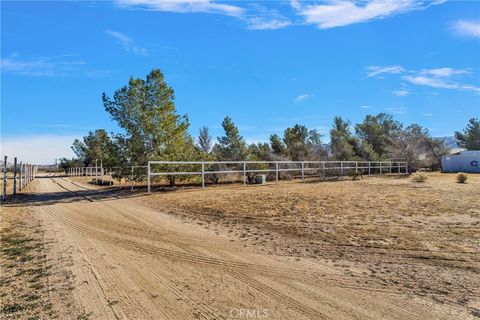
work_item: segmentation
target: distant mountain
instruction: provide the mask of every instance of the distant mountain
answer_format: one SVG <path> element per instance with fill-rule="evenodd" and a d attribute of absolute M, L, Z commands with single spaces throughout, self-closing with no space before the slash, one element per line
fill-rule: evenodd
<path fill-rule="evenodd" d="M 460 151 L 464 149 L 460 148 L 456 139 L 454 136 L 446 136 L 444 137 L 440 137 L 438 138 L 443 139 L 444 142 L 447 147 L 450 148 L 452 154 Z"/>
<path fill-rule="evenodd" d="M 456 138 L 453 136 L 447 136 L 443 137 L 439 137 L 444 140 L 445 145 L 452 149 L 456 149 L 459 148 Z"/>

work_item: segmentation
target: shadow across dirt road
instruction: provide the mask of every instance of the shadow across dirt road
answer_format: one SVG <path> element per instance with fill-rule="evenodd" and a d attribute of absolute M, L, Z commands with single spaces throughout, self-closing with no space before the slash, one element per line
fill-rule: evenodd
<path fill-rule="evenodd" d="M 8 202 L 2 204 L 7 207 L 22 206 L 40 206 L 51 205 L 59 203 L 90 202 L 99 201 L 108 201 L 118 199 L 124 199 L 149 195 L 141 191 L 111 190 L 78 190 L 73 191 L 66 188 L 63 185 L 57 184 L 65 190 L 60 192 L 30 193 L 21 193 L 14 197 L 9 198 Z"/>

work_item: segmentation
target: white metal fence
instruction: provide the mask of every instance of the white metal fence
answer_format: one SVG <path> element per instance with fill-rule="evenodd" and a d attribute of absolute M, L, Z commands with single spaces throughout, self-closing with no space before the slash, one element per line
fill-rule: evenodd
<path fill-rule="evenodd" d="M 211 175 L 219 175 L 236 174 L 243 175 L 243 183 L 246 184 L 248 175 L 262 173 L 266 174 L 275 173 L 275 179 L 278 183 L 280 173 L 285 172 L 294 172 L 301 174 L 302 182 L 307 174 L 316 173 L 321 173 L 324 177 L 326 172 L 337 172 L 338 176 L 353 172 L 361 172 L 369 175 L 374 174 L 395 173 L 399 174 L 408 172 L 408 166 L 406 161 L 398 161 L 393 161 L 203 161 L 148 161 L 147 174 L 148 192 L 151 192 L 151 183 L 152 177 L 159 176 L 171 176 L 194 175 L 201 176 L 202 188 L 205 189 L 206 176 Z M 174 170 L 158 171 L 158 169 L 163 170 L 173 167 Z"/>
<path fill-rule="evenodd" d="M 67 175 L 70 176 L 97 176 L 101 175 L 105 172 L 104 171 L 102 167 L 97 167 L 91 166 L 93 167 L 76 167 L 68 168 L 67 171 Z"/>
<path fill-rule="evenodd" d="M 115 177 L 119 179 L 119 187 L 122 187 L 122 177 L 128 177 L 129 179 L 131 189 L 133 192 L 135 180 L 139 176 L 137 170 L 144 171 L 141 175 L 146 177 L 148 166 L 139 166 L 119 167 L 105 168 L 97 166 L 98 167 L 92 166 L 90 167 L 74 167 L 68 168 L 66 172 L 67 176 L 75 177 L 79 177 L 86 176 L 95 177 L 96 181 L 100 181 L 103 185 L 106 175 L 111 186 L 113 182 L 113 178 Z"/>
<path fill-rule="evenodd" d="M 17 162 L 17 157 L 14 157 L 14 162 L 9 166 L 8 163 L 8 157 L 4 155 L 4 159 L 2 167 L 3 175 L 3 186 L 2 190 L 1 201 L 5 201 L 7 196 L 7 185 L 9 180 L 8 175 L 9 167 L 13 175 L 13 177 L 11 178 L 13 186 L 11 191 L 13 195 L 16 195 L 17 191 L 21 191 L 34 179 L 36 175 L 38 170 L 38 166 L 27 163 Z"/>

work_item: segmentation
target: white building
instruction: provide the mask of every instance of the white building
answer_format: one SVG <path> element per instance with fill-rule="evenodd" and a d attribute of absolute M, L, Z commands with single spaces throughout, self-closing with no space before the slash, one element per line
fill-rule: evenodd
<path fill-rule="evenodd" d="M 455 154 L 443 156 L 441 160 L 442 172 L 455 172 L 476 173 L 480 173 L 480 150 L 471 150 L 467 151 L 461 151 Z"/>

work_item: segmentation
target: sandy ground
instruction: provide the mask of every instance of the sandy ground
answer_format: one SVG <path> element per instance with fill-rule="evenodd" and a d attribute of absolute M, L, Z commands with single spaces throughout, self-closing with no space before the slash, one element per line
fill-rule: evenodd
<path fill-rule="evenodd" d="M 455 184 L 452 175 L 432 175 L 425 184 L 414 184 L 407 179 L 369 178 L 361 181 L 317 182 L 288 182 L 275 185 L 242 187 L 238 186 L 147 194 L 108 191 L 95 186 L 59 177 L 39 177 L 26 189 L 32 194 L 2 207 L 2 317 L 7 318 L 29 318 L 90 319 L 434 319 L 468 319 L 480 316 L 479 244 L 480 208 L 478 197 L 480 177 L 471 176 L 468 184 Z M 6 229 L 9 233 L 24 232 L 18 237 L 33 238 L 34 247 L 44 257 L 47 269 L 42 278 L 48 290 L 38 289 L 38 305 L 29 305 L 28 298 L 17 289 L 32 278 L 28 273 L 17 273 L 25 265 L 7 249 L 5 239 Z M 26 218 L 33 227 L 29 228 L 21 224 Z M 39 308 L 49 302 L 51 308 Z M 10 241 L 10 247 L 19 241 Z M 26 289 L 29 294 L 37 291 Z"/>

